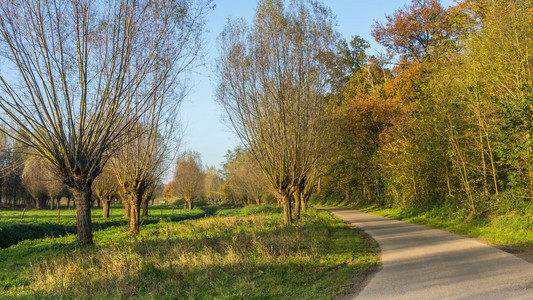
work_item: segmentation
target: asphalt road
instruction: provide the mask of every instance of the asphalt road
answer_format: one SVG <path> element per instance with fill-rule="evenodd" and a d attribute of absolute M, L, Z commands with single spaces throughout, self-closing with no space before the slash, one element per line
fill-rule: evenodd
<path fill-rule="evenodd" d="M 472 239 L 423 226 L 376 216 L 348 209 L 324 208 L 346 222 L 363 230 L 374 238 L 379 244 L 381 249 L 382 267 L 355 299 L 359 300 L 370 299 L 533 299 L 533 264 L 507 253 Z"/>

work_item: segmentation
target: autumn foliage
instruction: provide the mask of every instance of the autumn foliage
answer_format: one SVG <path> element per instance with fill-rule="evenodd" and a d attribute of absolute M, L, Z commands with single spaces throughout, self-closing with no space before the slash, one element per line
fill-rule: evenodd
<path fill-rule="evenodd" d="M 336 143 L 323 163 L 323 190 L 320 197 L 343 199 L 345 203 L 368 203 L 404 207 L 448 205 L 472 215 L 489 213 L 499 209 L 518 209 L 522 200 L 531 197 L 533 192 L 533 178 L 531 106 L 533 102 L 532 77 L 533 65 L 529 63 L 532 55 L 533 2 L 529 1 L 462 1 L 451 7 L 443 7 L 438 0 L 413 0 L 411 4 L 386 17 L 385 22 L 375 24 L 372 33 L 377 42 L 387 50 L 381 57 L 365 57 L 364 63 L 352 72 L 342 89 L 332 91 L 328 113 L 334 116 L 337 123 L 335 134 Z M 338 56 L 345 56 L 345 52 L 339 51 Z"/>

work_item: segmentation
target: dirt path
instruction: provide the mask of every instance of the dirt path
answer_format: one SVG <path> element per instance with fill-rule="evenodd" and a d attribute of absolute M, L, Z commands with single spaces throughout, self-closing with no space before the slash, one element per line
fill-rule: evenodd
<path fill-rule="evenodd" d="M 533 299 L 533 264 L 500 250 L 471 239 L 423 226 L 376 216 L 349 209 L 324 208 L 342 220 L 363 230 L 377 240 L 382 250 L 382 268 L 355 299 L 362 299 Z"/>

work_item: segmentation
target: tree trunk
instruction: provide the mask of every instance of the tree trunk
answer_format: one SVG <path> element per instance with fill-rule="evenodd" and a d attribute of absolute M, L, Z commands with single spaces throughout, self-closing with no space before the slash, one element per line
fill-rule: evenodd
<path fill-rule="evenodd" d="M 15 188 L 12 201 L 12 209 L 15 209 L 16 204 L 17 192 Z"/>
<path fill-rule="evenodd" d="M 149 215 L 149 211 L 148 204 L 149 202 L 148 198 L 144 198 L 146 199 L 143 199 L 142 203 L 143 209 L 143 217 L 147 217 Z"/>
<path fill-rule="evenodd" d="M 131 209 L 130 216 L 130 235 L 137 235 L 140 231 L 140 218 L 141 206 L 145 189 L 141 188 L 130 193 L 130 211 Z"/>
<path fill-rule="evenodd" d="M 495 189 L 495 194 L 498 195 L 499 193 L 497 179 L 497 175 L 495 167 L 494 156 L 493 158 L 493 153 L 491 145 L 489 138 L 488 131 L 485 130 L 486 140 L 490 158 L 494 185 Z"/>
<path fill-rule="evenodd" d="M 296 188 L 293 194 L 294 202 L 293 218 L 296 220 L 299 220 L 300 218 L 300 213 L 301 205 L 300 207 L 301 201 L 301 192 L 299 188 Z"/>
<path fill-rule="evenodd" d="M 102 199 L 103 209 L 103 218 L 109 218 L 110 199 L 111 198 L 104 198 Z"/>
<path fill-rule="evenodd" d="M 89 244 L 93 244 L 92 230 L 91 219 L 91 188 L 78 189 L 72 188 L 72 192 L 74 200 L 76 206 L 77 222 L 77 241 L 82 244 L 88 245 Z"/>
<path fill-rule="evenodd" d="M 345 190 L 345 202 L 346 204 L 349 203 L 350 199 L 350 194 L 348 190 Z"/>
<path fill-rule="evenodd" d="M 70 210 L 71 198 L 69 197 L 67 197 L 67 210 Z"/>
<path fill-rule="evenodd" d="M 54 198 L 52 197 L 50 197 L 50 209 L 53 210 L 54 208 Z"/>
<path fill-rule="evenodd" d="M 292 224 L 291 204 L 291 198 L 288 192 L 284 191 L 282 195 L 283 198 L 282 199 L 284 210 L 284 220 L 285 224 Z"/>
<path fill-rule="evenodd" d="M 188 210 L 192 210 L 193 208 L 193 200 L 190 198 L 185 198 L 187 204 L 187 208 Z"/>
<path fill-rule="evenodd" d="M 301 197 L 301 210 L 306 211 L 307 211 L 308 207 L 308 202 L 310 195 L 310 190 L 309 192 L 305 192 L 301 194 L 300 199 Z"/>
<path fill-rule="evenodd" d="M 131 205 L 129 199 L 127 199 L 127 196 L 124 196 L 125 199 L 123 199 L 124 207 L 124 217 L 129 218 L 130 218 L 131 212 Z"/>
<path fill-rule="evenodd" d="M 450 181 L 449 170 L 448 172 L 448 168 L 446 165 L 446 181 L 448 190 L 448 194 L 451 198 L 455 198 L 455 197 L 452 192 Z"/>
<path fill-rule="evenodd" d="M 137 199 L 140 197 L 134 193 L 132 193 L 130 197 L 130 218 L 129 216 L 130 233 L 131 235 L 135 235 L 139 233 L 140 229 L 140 217 L 141 199 Z"/>
<path fill-rule="evenodd" d="M 255 201 L 257 205 L 258 205 L 262 204 L 260 202 L 260 197 L 255 197 Z"/>

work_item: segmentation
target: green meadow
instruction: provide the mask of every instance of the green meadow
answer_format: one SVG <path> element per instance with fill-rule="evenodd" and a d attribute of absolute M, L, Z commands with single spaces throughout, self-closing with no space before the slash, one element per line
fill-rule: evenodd
<path fill-rule="evenodd" d="M 304 213 L 299 221 L 291 225 L 284 224 L 281 208 L 271 206 L 250 206 L 238 209 L 223 208 L 205 205 L 184 213 L 169 206 L 152 207 L 150 216 L 143 219 L 140 236 L 129 237 L 126 221 L 119 208 L 114 206 L 111 219 L 102 219 L 100 209 L 93 209 L 94 246 L 81 247 L 75 242 L 75 211 L 62 211 L 58 222 L 57 211 L 27 211 L 21 221 L 19 211 L 2 211 L 0 224 L 2 239 L 21 241 L 0 250 L 0 293 L 7 298 L 88 298 L 252 299 L 294 298 L 299 299 L 328 299 L 356 290 L 363 278 L 379 265 L 378 244 L 325 212 L 312 209 Z"/>

